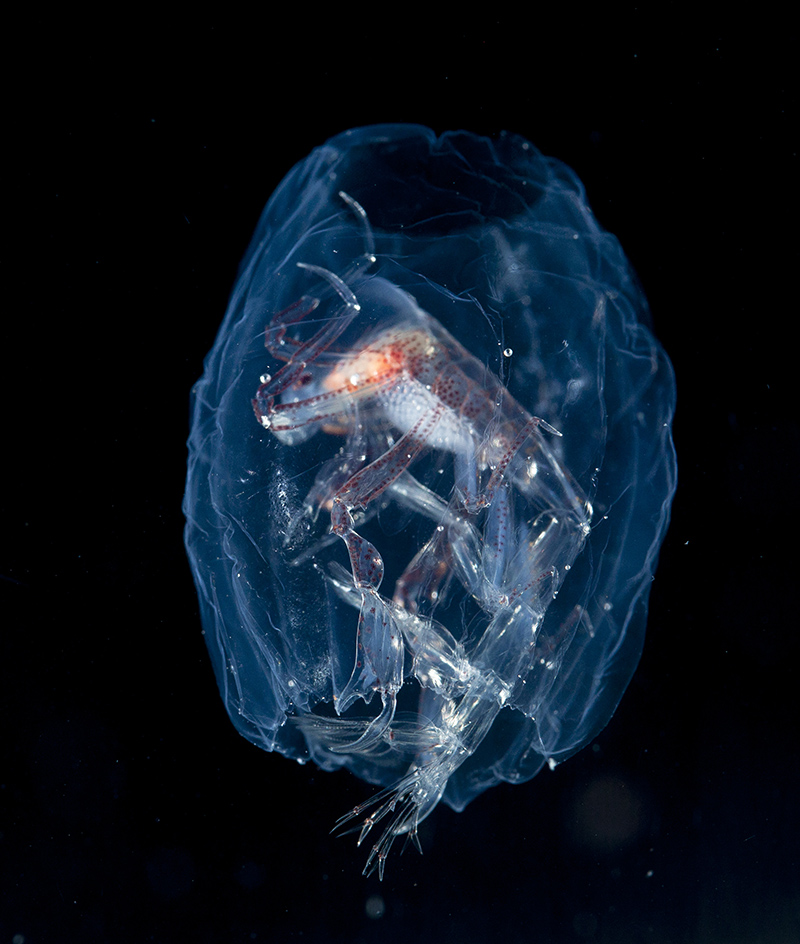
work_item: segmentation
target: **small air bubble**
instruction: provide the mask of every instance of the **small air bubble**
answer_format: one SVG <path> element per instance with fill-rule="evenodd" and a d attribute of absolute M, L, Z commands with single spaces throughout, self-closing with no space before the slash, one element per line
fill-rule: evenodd
<path fill-rule="evenodd" d="M 513 352 L 513 348 L 508 347 L 504 349 L 503 353 L 504 357 L 508 358 L 512 356 Z"/>

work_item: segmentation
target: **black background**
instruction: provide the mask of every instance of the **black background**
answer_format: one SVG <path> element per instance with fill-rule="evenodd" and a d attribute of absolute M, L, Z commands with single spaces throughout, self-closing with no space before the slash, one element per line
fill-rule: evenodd
<path fill-rule="evenodd" d="M 669 3 L 652 12 L 626 4 L 585 17 L 577 6 L 550 18 L 528 7 L 469 17 L 455 7 L 435 23 L 426 8 L 287 9 L 245 20 L 232 12 L 172 21 L 138 10 L 128 18 L 34 17 L 8 27 L 5 83 L 6 227 L 3 368 L 2 714 L 0 944 L 53 941 L 568 942 L 792 942 L 800 940 L 795 570 L 798 437 L 796 347 L 797 297 L 795 40 L 762 6 L 737 20 L 730 12 L 700 19 Z M 408 121 L 485 133 L 515 130 L 578 171 L 600 223 L 618 235 L 646 287 L 658 334 L 676 366 L 679 403 L 675 426 L 680 485 L 653 590 L 647 642 L 640 667 L 610 726 L 573 760 L 521 787 L 495 787 L 458 815 L 441 807 L 420 830 L 425 855 L 392 856 L 384 883 L 360 875 L 365 852 L 327 834 L 334 820 L 372 791 L 347 773 L 326 774 L 259 751 L 234 733 L 216 690 L 183 548 L 181 511 L 189 394 L 221 320 L 240 259 L 267 197 L 292 165 L 337 131 L 380 121 Z"/>

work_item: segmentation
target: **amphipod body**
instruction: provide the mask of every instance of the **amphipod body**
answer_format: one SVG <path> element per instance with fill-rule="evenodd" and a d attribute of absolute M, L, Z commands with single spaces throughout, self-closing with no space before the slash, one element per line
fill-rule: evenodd
<path fill-rule="evenodd" d="M 535 661 L 538 630 L 546 610 L 589 531 L 591 509 L 581 491 L 555 457 L 546 440 L 560 435 L 545 420 L 529 415 L 485 365 L 474 357 L 407 293 L 381 277 L 363 276 L 352 285 L 324 268 L 304 265 L 321 283 L 328 309 L 320 319 L 320 298 L 307 295 L 275 317 L 266 332 L 268 350 L 286 362 L 274 377 L 264 377 L 253 402 L 258 421 L 287 445 L 296 445 L 315 433 L 347 438 L 333 479 L 327 467 L 305 501 L 306 514 L 315 519 L 321 507 L 330 511 L 331 533 L 344 541 L 350 561 L 349 579 L 338 564 L 330 564 L 324 575 L 340 597 L 359 610 L 356 649 L 348 682 L 336 696 L 337 718 L 303 717 L 304 733 L 348 755 L 401 749 L 413 756 L 407 775 L 377 799 L 379 809 L 365 820 L 361 840 L 379 819 L 394 814 L 367 864 L 381 873 L 393 837 L 409 831 L 415 838 L 418 824 L 437 804 L 452 773 L 475 751 L 500 711 Z M 388 499 L 426 516 L 434 526 L 430 538 L 407 563 L 389 595 L 381 592 L 385 569 L 381 549 L 361 535 L 355 518 L 368 519 L 379 500 Z M 487 624 L 468 650 L 435 616 L 454 577 L 482 610 Z M 409 670 L 421 687 L 417 724 L 394 725 L 398 694 Z M 416 461 L 438 455 L 445 489 L 432 490 L 413 476 Z M 378 691 L 383 710 L 369 721 L 341 718 L 359 697 L 368 703 Z M 324 324 L 304 341 L 299 335 L 311 317 Z M 441 457 L 449 457 L 451 468 L 446 477 Z M 342 820 L 354 819 L 366 807 L 359 807 Z M 326 547 L 323 539 L 311 553 Z"/>

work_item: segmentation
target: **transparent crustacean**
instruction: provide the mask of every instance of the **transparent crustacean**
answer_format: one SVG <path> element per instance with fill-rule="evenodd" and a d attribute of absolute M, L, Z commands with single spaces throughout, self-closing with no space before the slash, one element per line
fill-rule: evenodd
<path fill-rule="evenodd" d="M 547 676 L 549 652 L 537 647 L 538 632 L 546 610 L 588 535 L 592 508 L 550 446 L 560 434 L 542 418 L 531 416 L 492 373 L 404 290 L 368 270 L 376 262 L 367 214 L 350 196 L 340 194 L 364 226 L 365 252 L 342 276 L 310 263 L 298 263 L 322 287 L 274 316 L 266 331 L 266 348 L 284 364 L 273 376 L 264 375 L 252 404 L 259 422 L 283 443 L 294 447 L 316 434 L 339 437 L 344 446 L 321 469 L 304 505 L 309 519 L 329 512 L 331 528 L 302 559 L 340 539 L 346 547 L 351 570 L 329 562 L 323 575 L 339 597 L 359 610 L 356 650 L 349 682 L 336 695 L 335 710 L 340 717 L 360 698 L 366 703 L 379 692 L 383 709 L 373 718 L 320 717 L 311 713 L 298 719 L 307 737 L 316 737 L 338 752 L 373 754 L 400 747 L 415 758 L 401 781 L 343 817 L 339 825 L 346 825 L 374 806 L 376 810 L 364 820 L 359 844 L 378 821 L 390 816 L 389 825 L 371 852 L 366 870 L 381 873 L 393 838 L 407 832 L 417 845 L 417 826 L 439 801 L 451 774 L 477 748 L 498 714 L 537 662 Z M 431 535 L 404 567 L 389 595 L 381 592 L 385 569 L 381 549 L 360 534 L 360 529 L 388 500 L 431 521 Z M 469 641 L 459 638 L 435 617 L 455 582 L 484 614 L 485 628 Z M 421 686 L 417 722 L 395 719 L 398 693 L 410 673 Z M 415 465 L 431 455 L 439 458 L 441 490 L 415 478 Z"/>

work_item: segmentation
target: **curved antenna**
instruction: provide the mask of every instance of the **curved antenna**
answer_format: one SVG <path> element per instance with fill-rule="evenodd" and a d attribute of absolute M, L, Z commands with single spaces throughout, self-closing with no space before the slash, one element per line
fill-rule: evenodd
<path fill-rule="evenodd" d="M 363 207 L 351 196 L 344 191 L 339 191 L 338 195 L 348 206 L 358 218 L 362 225 L 364 232 L 364 242 L 365 250 L 361 257 L 362 261 L 356 262 L 354 272 L 362 264 L 369 266 L 376 262 L 374 238 L 372 230 L 366 213 Z"/>

